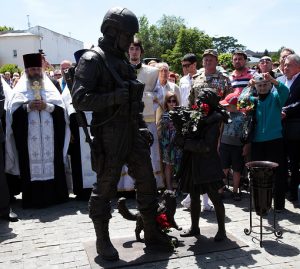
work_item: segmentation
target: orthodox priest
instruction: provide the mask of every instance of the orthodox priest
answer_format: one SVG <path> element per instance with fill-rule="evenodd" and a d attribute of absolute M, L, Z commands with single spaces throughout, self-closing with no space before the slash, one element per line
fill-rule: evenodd
<path fill-rule="evenodd" d="M 14 89 L 11 99 L 8 104 L 6 119 L 7 123 L 6 142 L 6 172 L 14 174 L 19 174 L 22 181 L 22 204 L 23 208 L 40 208 L 63 202 L 68 199 L 68 193 L 64 165 L 65 160 L 70 137 L 70 133 L 64 104 L 61 96 L 53 84 L 43 71 L 42 66 L 42 57 L 40 53 L 22 55 L 26 71 Z"/>

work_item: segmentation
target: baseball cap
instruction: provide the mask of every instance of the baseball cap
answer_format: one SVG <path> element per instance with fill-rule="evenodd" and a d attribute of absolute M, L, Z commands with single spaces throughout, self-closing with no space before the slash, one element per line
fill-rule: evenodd
<path fill-rule="evenodd" d="M 233 52 L 232 55 L 238 55 L 236 54 L 243 55 L 245 60 L 246 59 L 248 58 L 248 57 L 245 51 L 241 50 L 237 50 Z"/>
<path fill-rule="evenodd" d="M 206 49 L 203 54 L 202 57 L 206 56 L 207 55 L 211 55 L 216 57 L 217 58 L 218 58 L 218 54 L 216 50 L 212 49 Z"/>
<path fill-rule="evenodd" d="M 227 95 L 224 100 L 223 100 L 219 102 L 220 104 L 220 105 L 224 106 L 233 105 L 237 105 L 238 99 L 238 95 L 235 93 L 231 93 Z"/>

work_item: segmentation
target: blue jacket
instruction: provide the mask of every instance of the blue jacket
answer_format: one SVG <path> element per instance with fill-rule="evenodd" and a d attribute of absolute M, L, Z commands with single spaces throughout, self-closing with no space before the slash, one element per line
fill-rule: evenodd
<path fill-rule="evenodd" d="M 283 83 L 279 82 L 278 86 L 273 86 L 269 94 L 263 101 L 258 99 L 256 110 L 256 123 L 253 142 L 261 142 L 268 141 L 280 138 L 282 138 L 282 131 L 281 112 L 284 105 L 287 99 L 289 94 L 289 90 Z M 250 97 L 253 102 L 255 97 Z"/>

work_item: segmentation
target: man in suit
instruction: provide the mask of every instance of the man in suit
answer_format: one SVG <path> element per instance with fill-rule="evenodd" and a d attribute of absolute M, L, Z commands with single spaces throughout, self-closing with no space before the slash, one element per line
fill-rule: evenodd
<path fill-rule="evenodd" d="M 299 126 L 300 124 L 300 57 L 296 54 L 291 54 L 286 57 L 284 65 L 285 83 L 289 87 L 290 91 L 289 96 L 284 107 L 283 106 L 282 115 L 284 124 L 287 128 L 290 120 L 299 120 Z M 300 154 L 300 136 L 295 138 L 289 137 L 287 132 L 284 136 L 286 143 L 287 148 L 287 152 L 290 163 L 291 176 L 290 187 L 290 194 L 288 198 L 291 202 L 297 200 L 297 190 L 300 183 L 300 174 L 299 170 Z M 294 129 L 293 132 L 297 132 Z"/>
<path fill-rule="evenodd" d="M 0 80 L 0 219 L 4 219 L 10 221 L 18 221 L 17 215 L 11 211 L 9 203 L 10 199 L 9 196 L 9 192 L 5 175 L 4 170 L 4 159 L 3 152 L 4 132 L 2 127 L 1 118 L 3 114 L 4 110 L 4 105 L 5 99 L 2 82 L 1 79 Z"/>

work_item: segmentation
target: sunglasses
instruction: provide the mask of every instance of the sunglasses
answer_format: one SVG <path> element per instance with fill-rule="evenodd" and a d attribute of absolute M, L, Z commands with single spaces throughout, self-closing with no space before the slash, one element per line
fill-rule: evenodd
<path fill-rule="evenodd" d="M 177 104 L 177 101 L 173 99 L 169 100 L 167 100 L 167 103 L 173 103 Z"/>
<path fill-rule="evenodd" d="M 192 65 L 190 64 L 182 64 L 182 67 L 184 68 L 188 68 Z"/>

